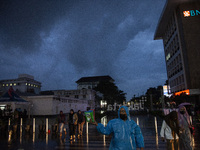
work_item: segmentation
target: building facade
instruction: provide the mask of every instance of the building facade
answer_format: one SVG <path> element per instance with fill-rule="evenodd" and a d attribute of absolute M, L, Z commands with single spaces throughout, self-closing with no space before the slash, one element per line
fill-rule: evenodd
<path fill-rule="evenodd" d="M 162 39 L 163 41 L 165 57 L 167 71 L 168 81 L 172 93 L 176 93 L 182 91 L 188 91 L 188 94 L 200 94 L 200 43 L 199 45 L 200 39 L 200 0 L 167 0 L 158 24 L 155 34 L 154 38 L 155 40 Z"/>
<path fill-rule="evenodd" d="M 28 101 L 29 101 L 30 105 L 30 110 L 29 110 L 31 115 L 42 115 L 40 116 L 49 115 L 58 115 L 62 109 L 63 113 L 69 113 L 71 108 L 72 110 L 73 108 L 74 112 L 77 112 L 78 110 L 85 111 L 87 110 L 88 106 L 90 106 L 88 101 L 86 100 L 77 99 L 65 97 L 64 96 L 52 95 L 40 95 L 36 96 L 22 96 L 22 98 Z"/>
<path fill-rule="evenodd" d="M 114 82 L 114 81 L 111 77 L 107 75 L 108 76 L 99 76 L 87 77 L 83 77 L 76 81 L 77 85 L 77 89 L 94 89 L 99 83 L 99 82 L 103 81 Z"/>
<path fill-rule="evenodd" d="M 35 80 L 34 81 L 34 77 L 30 75 L 26 74 L 19 74 L 18 78 L 16 79 L 10 79 L 4 80 L 0 80 L 0 91 L 4 92 L 8 91 L 8 89 L 12 86 L 15 91 L 23 93 L 30 93 L 39 94 L 41 90 L 41 83 Z"/>
<path fill-rule="evenodd" d="M 29 101 L 31 106 L 32 106 L 30 110 L 31 115 L 55 115 L 59 114 L 61 110 L 65 113 L 69 113 L 70 111 L 70 109 L 72 109 L 76 112 L 79 110 L 83 111 L 87 111 L 89 109 L 94 109 L 95 107 L 95 91 L 91 89 L 83 89 L 81 90 L 59 90 L 43 91 L 42 90 L 41 95 L 29 96 L 23 96 L 21 97 L 28 101 Z"/>

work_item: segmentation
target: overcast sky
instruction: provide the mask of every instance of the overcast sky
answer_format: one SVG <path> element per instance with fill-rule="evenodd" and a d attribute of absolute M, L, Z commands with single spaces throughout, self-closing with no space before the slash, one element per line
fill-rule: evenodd
<path fill-rule="evenodd" d="M 164 84 L 167 78 L 164 54 L 162 40 L 153 40 L 158 21 L 166 0 L 70 0 L 0 0 L 0 80 L 18 78 L 18 74 L 28 74 L 33 75 L 36 80 L 42 83 L 42 90 L 51 90 L 64 89 L 69 90 L 77 88 L 76 81 L 82 77 L 95 76 L 110 75 L 114 80 L 119 89 L 124 91 L 128 101 L 134 94 L 137 96 L 143 94 L 150 87 L 156 87 Z"/>

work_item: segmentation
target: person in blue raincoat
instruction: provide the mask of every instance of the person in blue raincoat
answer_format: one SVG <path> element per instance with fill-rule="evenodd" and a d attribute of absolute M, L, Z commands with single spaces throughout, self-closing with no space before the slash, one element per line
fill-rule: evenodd
<path fill-rule="evenodd" d="M 144 141 L 142 133 L 140 127 L 132 120 L 130 118 L 128 107 L 124 106 L 121 106 L 118 111 L 118 117 L 117 119 L 113 119 L 109 121 L 106 127 L 104 127 L 104 125 L 100 123 L 97 124 L 97 122 L 93 123 L 97 126 L 98 133 L 99 132 L 103 134 L 108 135 L 112 134 L 112 137 L 110 145 L 109 150 L 136 150 L 136 148 L 141 148 L 139 149 L 143 150 L 144 146 Z"/>

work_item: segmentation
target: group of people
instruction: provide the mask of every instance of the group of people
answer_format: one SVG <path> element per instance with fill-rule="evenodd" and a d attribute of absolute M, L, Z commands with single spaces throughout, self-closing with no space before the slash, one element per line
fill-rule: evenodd
<path fill-rule="evenodd" d="M 62 112 L 64 111 L 60 111 L 60 113 L 58 117 L 59 129 L 60 137 L 62 137 L 62 133 L 64 132 L 66 136 L 67 132 L 67 130 L 65 129 L 67 129 L 66 125 L 68 124 L 70 140 L 72 140 L 76 138 L 76 131 L 78 126 L 78 137 L 82 136 L 84 123 L 85 123 L 85 118 L 81 111 L 79 110 L 78 109 L 78 113 L 75 113 L 73 109 L 71 109 L 69 114 L 67 118 L 66 117 L 64 113 Z"/>
<path fill-rule="evenodd" d="M 192 121 L 189 115 L 185 106 L 180 106 L 178 109 L 178 113 L 177 111 L 173 111 L 166 115 L 163 121 L 160 133 L 161 136 L 163 141 L 165 141 L 166 139 L 167 145 L 167 150 L 193 150 L 192 141 Z"/>
<path fill-rule="evenodd" d="M 106 127 L 102 124 L 95 121 L 93 123 L 96 127 L 98 132 L 105 135 L 113 135 L 111 140 L 109 150 L 135 150 L 138 148 L 142 150 L 144 149 L 144 139 L 140 128 L 130 117 L 128 107 L 124 106 L 121 106 L 118 111 L 118 118 L 110 120 Z M 172 111 L 166 115 L 163 121 L 160 133 L 161 137 L 163 141 L 167 140 L 167 150 L 193 150 L 192 143 L 192 135 L 191 131 L 192 123 L 189 114 L 184 106 L 180 106 L 178 111 Z M 69 126 L 69 130 L 70 140 L 75 138 L 77 126 L 78 126 L 78 136 L 81 136 L 83 131 L 83 126 L 85 122 L 85 118 L 80 109 L 77 114 L 71 109 L 67 120 L 65 120 L 65 116 L 61 110 L 59 117 L 60 136 L 62 136 L 62 133 L 64 130 L 66 135 L 66 130 L 64 124 L 67 122 Z"/>
<path fill-rule="evenodd" d="M 112 139 L 110 145 L 110 150 L 136 150 L 136 148 L 141 148 L 139 149 L 143 150 L 144 146 L 144 141 L 142 133 L 140 127 L 134 122 L 136 121 L 131 120 L 129 112 L 128 107 L 124 106 L 121 106 L 118 111 L 118 118 L 112 120 L 108 122 L 107 126 L 104 127 L 104 125 L 95 121 L 92 123 L 97 126 L 97 131 L 103 134 L 108 135 L 112 134 Z M 77 114 L 71 109 L 69 114 L 67 120 L 65 120 L 65 116 L 61 110 L 60 112 L 59 119 L 59 123 L 60 135 L 61 137 L 64 130 L 66 135 L 66 129 L 64 126 L 66 122 L 68 123 L 70 140 L 74 139 L 76 134 L 76 129 L 78 125 L 78 136 L 81 136 L 83 131 L 83 126 L 85 122 L 85 118 L 81 111 L 79 110 Z"/>

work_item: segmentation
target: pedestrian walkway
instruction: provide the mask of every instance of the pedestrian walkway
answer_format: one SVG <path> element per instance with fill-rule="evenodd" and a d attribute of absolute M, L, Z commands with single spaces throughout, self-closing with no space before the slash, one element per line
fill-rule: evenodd
<path fill-rule="evenodd" d="M 27 134 L 23 133 L 22 135 L 18 134 L 13 134 L 9 142 L 8 137 L 9 139 L 9 137 L 5 135 L 5 136 L 0 135 L 0 140 L 1 150 L 41 150 L 39 149 L 46 150 L 100 150 L 108 150 L 109 148 L 110 143 L 111 139 L 111 136 L 106 136 L 99 133 L 98 133 L 95 125 L 89 124 L 88 131 L 88 135 L 84 130 L 84 135 L 80 138 L 76 138 L 75 141 L 70 141 L 68 135 L 61 138 L 59 136 L 57 133 L 47 133 L 39 134 L 36 129 L 36 133 Z M 166 148 L 166 143 L 162 141 L 159 134 L 162 123 L 162 120 L 158 118 L 157 120 L 152 116 L 134 116 L 133 120 L 138 123 L 141 128 L 144 137 L 145 149 L 146 150 L 165 150 Z M 199 137 L 199 129 L 194 132 L 197 132 L 198 134 L 195 135 L 194 144 L 195 142 L 195 149 L 193 150 L 199 150 L 200 148 Z M 157 134 L 156 132 L 157 129 Z"/>

